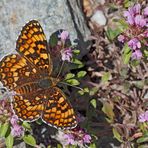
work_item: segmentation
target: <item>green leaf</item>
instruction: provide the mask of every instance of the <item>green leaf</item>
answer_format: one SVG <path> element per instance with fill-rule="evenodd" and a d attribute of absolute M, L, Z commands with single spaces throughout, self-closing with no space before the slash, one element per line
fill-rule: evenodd
<path fill-rule="evenodd" d="M 79 60 L 75 58 L 74 57 L 71 61 L 72 63 L 80 65 L 83 65 L 83 63 Z"/>
<path fill-rule="evenodd" d="M 132 53 L 131 49 L 129 48 L 127 44 L 125 44 L 125 46 L 123 48 L 123 56 L 122 54 L 123 62 L 124 64 L 128 64 L 131 57 Z"/>
<path fill-rule="evenodd" d="M 144 143 L 148 142 L 148 136 L 144 135 L 144 136 L 138 139 L 137 142 L 138 143 Z"/>
<path fill-rule="evenodd" d="M 95 109 L 97 106 L 96 99 L 92 99 L 90 102 Z"/>
<path fill-rule="evenodd" d="M 22 125 L 25 129 L 31 130 L 31 127 L 29 123 L 25 121 L 24 121 Z"/>
<path fill-rule="evenodd" d="M 58 144 L 57 147 L 58 148 L 62 148 L 62 145 Z"/>
<path fill-rule="evenodd" d="M 77 77 L 80 78 L 84 77 L 87 73 L 86 71 L 81 71 L 77 73 Z"/>
<path fill-rule="evenodd" d="M 104 102 L 103 105 L 102 111 L 105 113 L 110 120 L 110 122 L 113 122 L 115 114 L 114 115 L 113 109 L 113 105 L 107 102 Z"/>
<path fill-rule="evenodd" d="M 49 42 L 49 43 L 51 47 L 55 47 L 57 45 L 58 41 L 58 36 L 57 35 L 53 33 L 50 37 Z"/>
<path fill-rule="evenodd" d="M 97 148 L 95 144 L 96 143 L 91 143 L 89 147 L 90 148 Z"/>
<path fill-rule="evenodd" d="M 65 80 L 71 79 L 71 78 L 75 77 L 75 74 L 71 73 L 69 73 L 65 76 Z"/>
<path fill-rule="evenodd" d="M 5 137 L 6 134 L 9 127 L 9 123 L 5 123 L 1 125 L 0 130 L 0 137 Z"/>
<path fill-rule="evenodd" d="M 76 85 L 75 86 L 80 84 L 80 82 L 78 80 L 74 79 L 68 79 L 70 80 L 66 80 L 66 82 L 72 85 Z"/>
<path fill-rule="evenodd" d="M 89 94 L 91 96 L 95 95 L 97 93 L 98 89 L 97 87 L 94 87 L 90 89 Z"/>
<path fill-rule="evenodd" d="M 89 93 L 89 89 L 90 88 L 86 87 L 82 90 L 86 93 Z"/>
<path fill-rule="evenodd" d="M 12 148 L 12 146 L 13 148 L 14 138 L 11 134 L 11 132 L 5 139 L 5 141 L 7 148 Z"/>
<path fill-rule="evenodd" d="M 73 53 L 77 55 L 80 54 L 80 50 L 75 50 L 77 49 L 73 50 Z"/>
<path fill-rule="evenodd" d="M 123 142 L 121 136 L 115 128 L 112 129 L 114 137 L 118 140 L 118 141 Z"/>
<path fill-rule="evenodd" d="M 34 146 L 36 145 L 36 142 L 35 138 L 31 135 L 24 135 L 23 139 L 25 143 L 29 145 Z"/>
<path fill-rule="evenodd" d="M 84 91 L 83 90 L 79 90 L 78 92 L 80 95 L 84 95 Z"/>
<path fill-rule="evenodd" d="M 109 39 L 110 40 L 112 41 L 113 40 L 122 32 L 119 28 L 112 30 L 114 29 L 108 28 L 106 32 L 107 36 Z"/>
<path fill-rule="evenodd" d="M 105 72 L 101 78 L 101 81 L 104 83 L 108 81 L 111 75 L 110 72 Z"/>

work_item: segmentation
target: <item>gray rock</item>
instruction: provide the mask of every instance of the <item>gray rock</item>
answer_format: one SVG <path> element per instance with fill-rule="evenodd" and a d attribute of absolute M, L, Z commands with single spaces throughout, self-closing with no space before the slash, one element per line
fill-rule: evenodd
<path fill-rule="evenodd" d="M 38 20 L 41 24 L 46 35 L 47 39 L 49 39 L 49 36 L 55 31 L 59 29 L 64 29 L 69 31 L 70 32 L 70 36 L 72 40 L 79 38 L 81 44 L 80 47 L 86 51 L 86 47 L 89 45 L 85 43 L 87 38 L 90 34 L 89 29 L 88 29 L 84 20 L 83 15 L 81 9 L 78 4 L 79 1 L 61 0 L 55 0 L 57 1 L 49 0 L 1 0 L 0 3 L 0 58 L 5 55 L 11 52 L 14 52 L 18 35 L 19 35 L 22 28 L 28 21 L 34 19 Z"/>

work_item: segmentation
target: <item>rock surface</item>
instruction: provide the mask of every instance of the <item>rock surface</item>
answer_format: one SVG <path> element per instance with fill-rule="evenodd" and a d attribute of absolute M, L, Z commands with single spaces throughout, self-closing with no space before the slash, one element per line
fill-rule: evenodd
<path fill-rule="evenodd" d="M 90 33 L 85 23 L 81 9 L 78 4 L 79 2 L 80 1 L 60 0 L 55 0 L 57 1 L 49 0 L 1 0 L 0 3 L 0 58 L 5 55 L 11 52 L 14 52 L 15 47 L 17 38 L 23 26 L 30 20 L 34 19 L 38 20 L 41 24 L 46 35 L 47 39 L 49 39 L 50 34 L 59 29 L 65 29 L 69 31 L 70 32 L 70 36 L 72 40 L 79 38 L 80 42 L 81 43 L 80 48 L 86 49 L 87 44 L 85 42 Z"/>

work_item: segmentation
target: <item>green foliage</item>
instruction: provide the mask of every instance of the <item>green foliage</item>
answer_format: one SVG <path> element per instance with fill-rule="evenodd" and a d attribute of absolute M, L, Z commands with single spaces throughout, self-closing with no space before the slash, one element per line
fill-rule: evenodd
<path fill-rule="evenodd" d="M 92 99 L 90 102 L 95 109 L 97 106 L 97 104 L 96 99 Z"/>
<path fill-rule="evenodd" d="M 3 123 L 5 124 L 1 124 L 0 129 L 0 137 L 5 137 L 10 125 L 8 124 L 10 123 Z"/>
<path fill-rule="evenodd" d="M 112 129 L 114 137 L 118 140 L 118 141 L 123 142 L 121 136 L 118 131 L 114 128 Z"/>
<path fill-rule="evenodd" d="M 122 32 L 119 28 L 115 29 L 114 30 L 108 27 L 107 31 L 106 32 L 108 39 L 112 41 Z"/>
<path fill-rule="evenodd" d="M 35 138 L 31 135 L 24 135 L 23 139 L 25 143 L 29 145 L 34 146 L 36 145 L 36 142 Z"/>
<path fill-rule="evenodd" d="M 142 136 L 143 137 L 138 138 L 137 143 L 141 144 L 142 143 L 148 143 L 148 131 L 147 133 Z"/>
<path fill-rule="evenodd" d="M 75 49 L 74 51 L 73 49 L 73 53 L 76 55 L 79 55 L 80 54 L 80 50 Z"/>
<path fill-rule="evenodd" d="M 71 68 L 73 69 L 78 69 L 84 67 L 84 64 L 79 60 L 75 58 L 72 58 L 71 63 L 75 64 L 76 65 Z"/>
<path fill-rule="evenodd" d="M 105 72 L 101 78 L 101 81 L 104 83 L 109 81 L 107 80 L 109 80 L 111 75 L 110 72 Z"/>
<path fill-rule="evenodd" d="M 106 114 L 108 118 L 107 121 L 110 123 L 112 123 L 114 119 L 115 115 L 113 109 L 113 105 L 107 102 L 104 102 L 103 105 L 102 111 Z"/>
<path fill-rule="evenodd" d="M 5 139 L 5 141 L 7 148 L 12 148 L 12 146 L 13 148 L 14 138 L 11 134 L 11 132 Z"/>
<path fill-rule="evenodd" d="M 75 77 L 75 74 L 71 73 L 68 73 L 67 75 L 66 73 L 65 80 L 67 80 Z"/>
<path fill-rule="evenodd" d="M 97 87 L 94 87 L 90 89 L 89 94 L 91 96 L 95 95 L 97 93 L 98 89 Z"/>
<path fill-rule="evenodd" d="M 22 123 L 22 126 L 26 129 L 30 131 L 31 129 L 30 123 L 29 123 L 25 121 Z"/>
<path fill-rule="evenodd" d="M 81 90 L 78 91 L 78 92 L 80 95 L 84 95 L 85 93 L 89 93 L 89 89 L 86 87 L 82 89 L 81 87 Z"/>
<path fill-rule="evenodd" d="M 131 49 L 129 48 L 127 44 L 125 44 L 123 48 L 123 56 L 122 54 L 123 62 L 124 64 L 128 64 L 130 60 L 132 53 Z"/>
<path fill-rule="evenodd" d="M 80 82 L 78 80 L 74 79 L 69 79 L 65 81 L 67 82 L 67 83 L 71 85 L 76 86 L 80 84 Z"/>
<path fill-rule="evenodd" d="M 96 143 L 91 143 L 89 146 L 89 148 L 97 148 L 95 144 Z"/>
<path fill-rule="evenodd" d="M 79 71 L 77 74 L 78 79 L 79 78 L 83 78 L 87 73 L 86 71 Z"/>
<path fill-rule="evenodd" d="M 58 40 L 58 36 L 56 34 L 52 34 L 50 38 L 49 43 L 51 47 L 55 47 L 57 44 Z"/>

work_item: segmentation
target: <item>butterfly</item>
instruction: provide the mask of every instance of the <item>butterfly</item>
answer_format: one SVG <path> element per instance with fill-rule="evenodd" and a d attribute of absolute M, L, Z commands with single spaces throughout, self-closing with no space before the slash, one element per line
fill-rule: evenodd
<path fill-rule="evenodd" d="M 22 30 L 17 40 L 16 44 L 16 48 L 17 54 L 11 54 L 4 57 L 0 62 L 0 80 L 6 88 L 10 90 L 15 92 L 12 101 L 12 106 L 15 113 L 21 120 L 25 121 L 29 121 L 31 122 L 41 118 L 43 122 L 47 123 L 49 125 L 62 129 L 71 129 L 76 127 L 77 123 L 75 114 L 73 109 L 69 101 L 64 94 L 61 89 L 56 86 L 59 81 L 59 79 L 51 76 L 53 69 L 53 65 L 50 53 L 49 54 L 48 47 L 46 37 L 41 26 L 38 21 L 32 20 L 25 25 Z"/>

